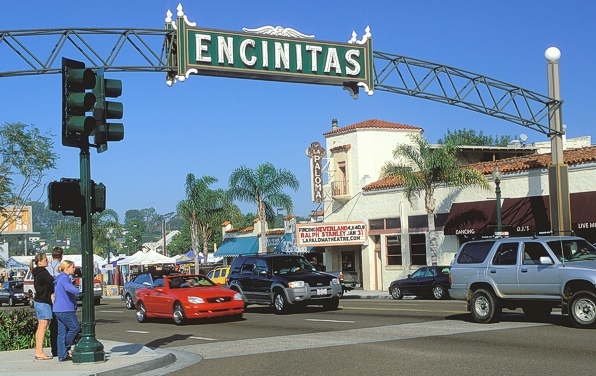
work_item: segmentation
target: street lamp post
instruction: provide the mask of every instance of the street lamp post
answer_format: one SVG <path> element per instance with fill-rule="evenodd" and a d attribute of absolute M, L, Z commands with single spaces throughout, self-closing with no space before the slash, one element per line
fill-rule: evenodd
<path fill-rule="evenodd" d="M 548 61 L 547 66 L 548 96 L 553 100 L 549 105 L 549 135 L 551 138 L 551 146 L 552 164 L 548 167 L 549 179 L 549 198 L 552 230 L 556 233 L 562 235 L 566 232 L 571 232 L 571 221 L 568 167 L 564 162 L 563 149 L 563 129 L 560 94 L 560 88 L 559 67 L 558 63 L 561 53 L 557 47 L 550 47 L 545 52 L 545 57 Z"/>
<path fill-rule="evenodd" d="M 495 169 L 492 173 L 493 178 L 495 182 L 496 190 L 495 188 L 496 198 L 497 223 L 497 232 L 500 233 L 502 232 L 502 223 L 501 200 L 501 193 L 500 184 L 502 176 L 502 172 L 498 169 L 498 164 L 496 164 Z"/>

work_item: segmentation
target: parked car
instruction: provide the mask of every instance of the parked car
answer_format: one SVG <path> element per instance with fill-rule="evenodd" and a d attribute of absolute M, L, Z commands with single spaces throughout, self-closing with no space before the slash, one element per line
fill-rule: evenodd
<path fill-rule="evenodd" d="M 186 320 L 199 319 L 227 316 L 237 320 L 241 319 L 244 311 L 244 302 L 241 294 L 236 291 L 217 285 L 207 277 L 202 275 L 179 274 L 166 276 L 160 279 L 160 284 L 152 288 L 141 288 L 136 290 L 136 315 L 139 322 L 145 322 L 149 318 L 172 318 L 177 325 L 183 324 Z"/>
<path fill-rule="evenodd" d="M 230 267 L 231 266 L 220 266 L 213 269 L 207 274 L 207 277 L 217 284 L 220 285 L 226 285 L 227 283 L 227 277 L 229 273 Z"/>
<path fill-rule="evenodd" d="M 125 303 L 127 309 L 131 310 L 135 308 L 136 300 L 136 290 L 143 288 L 149 288 L 151 289 L 157 286 L 163 286 L 163 277 L 172 274 L 180 274 L 180 272 L 168 270 L 164 271 L 145 272 L 138 274 L 134 279 L 124 284 L 121 298 Z"/>
<path fill-rule="evenodd" d="M 292 306 L 309 305 L 321 305 L 328 310 L 333 310 L 338 308 L 340 298 L 342 294 L 342 287 L 337 277 L 319 271 L 305 258 L 299 255 L 277 254 L 260 254 L 251 256 L 240 256 L 232 262 L 228 279 L 229 287 L 242 294 L 246 304 L 257 304 L 273 306 L 276 314 L 288 313 Z"/>
<path fill-rule="evenodd" d="M 521 308 L 526 316 L 532 319 L 541 321 L 549 317 L 553 308 L 560 307 L 563 314 L 568 314 L 575 325 L 581 328 L 596 328 L 596 248 L 582 238 L 570 236 L 537 236 L 533 237 L 489 239 L 464 243 L 458 251 L 451 267 L 452 288 L 450 292 L 452 299 L 465 300 L 475 322 L 486 323 L 498 321 L 503 308 L 512 309 Z"/>
<path fill-rule="evenodd" d="M 24 281 L 15 280 L 3 282 L 0 291 L 0 306 L 5 303 L 11 306 L 15 306 L 17 304 L 29 304 L 29 296 L 24 291 Z"/>
<path fill-rule="evenodd" d="M 390 285 L 389 290 L 390 295 L 395 299 L 402 299 L 404 295 L 427 296 L 432 296 L 434 299 L 439 300 L 448 297 L 448 291 L 450 288 L 449 276 L 450 272 L 450 266 L 426 266 L 417 270 L 406 278 L 393 281 Z"/>
<path fill-rule="evenodd" d="M 326 273 L 334 276 L 339 279 L 340 283 L 342 287 L 342 295 L 339 297 L 343 297 L 343 294 L 354 289 L 358 285 L 359 281 L 358 273 L 354 271 L 323 271 Z"/>
<path fill-rule="evenodd" d="M 103 288 L 102 284 L 100 280 L 94 277 L 93 281 L 93 285 L 94 305 L 99 305 L 103 294 Z M 76 265 L 75 270 L 73 277 L 73 282 L 74 286 L 78 288 L 80 292 L 83 291 L 82 280 L 83 282 L 82 273 L 82 268 Z M 83 295 L 81 294 L 77 296 L 77 300 L 83 300 Z"/>

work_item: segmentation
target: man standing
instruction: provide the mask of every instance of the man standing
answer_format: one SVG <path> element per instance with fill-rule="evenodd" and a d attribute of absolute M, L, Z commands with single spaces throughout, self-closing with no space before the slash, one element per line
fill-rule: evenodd
<path fill-rule="evenodd" d="M 62 261 L 63 255 L 63 249 L 60 247 L 54 247 L 52 254 L 52 261 L 50 261 L 47 267 L 46 267 L 51 275 L 55 278 L 60 272 L 56 271 L 58 267 Z M 57 357 L 58 355 L 57 337 L 58 335 L 58 323 L 55 313 L 50 323 L 50 337 L 52 356 Z"/>

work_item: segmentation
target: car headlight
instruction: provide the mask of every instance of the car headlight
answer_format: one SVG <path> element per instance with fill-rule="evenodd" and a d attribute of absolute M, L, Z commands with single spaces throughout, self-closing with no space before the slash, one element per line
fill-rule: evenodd
<path fill-rule="evenodd" d="M 340 284 L 339 279 L 335 278 L 332 279 L 332 284 L 336 285 Z"/>
<path fill-rule="evenodd" d="M 204 300 L 202 298 L 195 296 L 190 296 L 187 298 L 189 303 L 194 304 L 199 304 L 204 303 Z"/>
<path fill-rule="evenodd" d="M 288 285 L 289 288 L 302 288 L 306 285 L 304 285 L 304 281 L 291 281 L 293 282 L 289 282 Z"/>
<path fill-rule="evenodd" d="M 234 300 L 243 300 L 242 296 L 243 295 L 239 293 L 235 293 L 234 298 Z"/>

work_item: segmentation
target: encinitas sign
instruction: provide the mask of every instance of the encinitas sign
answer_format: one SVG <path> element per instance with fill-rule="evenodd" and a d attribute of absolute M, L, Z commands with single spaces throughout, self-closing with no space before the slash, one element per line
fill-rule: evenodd
<path fill-rule="evenodd" d="M 197 28 L 195 22 L 189 22 L 179 5 L 176 21 L 171 21 L 171 12 L 166 19 L 166 29 L 176 29 L 177 40 L 170 43 L 175 43 L 175 61 L 170 62 L 179 70 L 168 75 L 168 85 L 177 81 L 183 81 L 192 74 L 317 84 L 344 86 L 353 94 L 357 94 L 360 88 L 372 96 L 373 88 L 373 66 L 371 34 L 368 29 L 361 40 L 356 40 L 356 32 L 348 43 L 325 42 L 313 40 L 314 36 L 303 34 L 291 28 L 266 26 L 254 29 L 243 29 L 246 33 Z"/>

